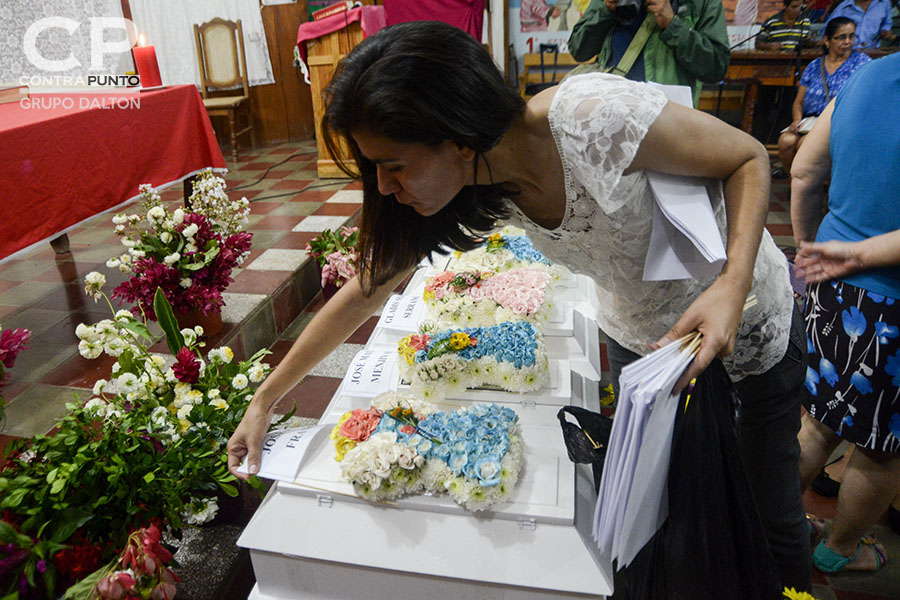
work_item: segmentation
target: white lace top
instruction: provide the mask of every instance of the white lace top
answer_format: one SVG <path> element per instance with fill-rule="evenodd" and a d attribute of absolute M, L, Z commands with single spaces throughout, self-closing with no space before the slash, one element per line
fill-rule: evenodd
<path fill-rule="evenodd" d="M 654 200 L 644 171 L 622 175 L 631 163 L 645 134 L 666 103 L 665 95 L 645 85 L 603 73 L 567 78 L 559 87 L 550 109 L 549 120 L 565 173 L 566 207 L 562 223 L 550 231 L 531 221 L 513 204 L 511 221 L 527 230 L 536 247 L 553 261 L 594 279 L 599 297 L 598 324 L 607 335 L 637 354 L 646 354 L 645 344 L 657 340 L 671 328 L 696 297 L 715 279 L 646 282 L 641 279 L 651 231 Z M 753 293 L 759 302 L 744 313 L 734 353 L 724 361 L 734 381 L 766 371 L 782 358 L 787 347 L 793 303 L 785 257 L 777 248 L 768 232 L 764 232 L 754 271 Z M 722 183 L 710 180 L 707 186 L 723 240 L 727 237 Z"/>

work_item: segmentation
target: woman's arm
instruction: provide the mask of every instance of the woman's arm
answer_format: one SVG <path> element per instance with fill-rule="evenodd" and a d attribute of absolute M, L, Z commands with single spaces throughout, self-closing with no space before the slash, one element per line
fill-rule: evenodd
<path fill-rule="evenodd" d="M 704 335 L 702 345 L 691 365 L 676 385 L 676 391 L 705 369 L 715 357 L 730 354 L 733 349 L 746 298 L 752 286 L 753 270 L 768 208 L 770 179 L 768 156 L 763 146 L 750 136 L 709 115 L 674 104 L 670 102 L 650 128 L 642 142 L 628 171 L 639 169 L 720 179 L 724 182 L 725 205 L 727 217 L 727 261 L 714 283 L 698 297 L 666 335 L 650 347 L 660 347 L 696 329 Z"/>
<path fill-rule="evenodd" d="M 791 168 L 791 216 L 795 240 L 798 244 L 813 241 L 822 215 L 824 200 L 824 183 L 831 170 L 830 143 L 830 125 L 834 104 L 832 100 L 821 114 L 798 151 Z"/>
<path fill-rule="evenodd" d="M 792 132 L 796 132 L 798 124 L 803 117 L 803 104 L 807 89 L 806 86 L 798 85 L 798 90 L 792 106 L 792 115 L 793 121 L 790 127 Z"/>
<path fill-rule="evenodd" d="M 900 229 L 856 242 L 829 241 L 821 243 L 801 242 L 795 263 L 797 275 L 804 278 L 807 283 L 816 283 L 842 277 L 863 270 L 874 268 L 900 265 Z"/>
<path fill-rule="evenodd" d="M 385 302 L 389 295 L 409 273 L 404 271 L 385 284 L 378 287 L 369 298 L 363 295 L 357 276 L 350 280 L 324 305 L 306 327 L 277 367 L 258 388 L 242 420 L 227 444 L 228 466 L 232 473 L 243 479 L 247 479 L 248 475 L 239 474 L 235 471 L 247 455 L 250 474 L 257 473 L 259 466 L 259 454 L 261 445 L 270 423 L 272 412 L 277 402 L 295 386 L 299 383 L 303 376 L 346 339 Z"/>

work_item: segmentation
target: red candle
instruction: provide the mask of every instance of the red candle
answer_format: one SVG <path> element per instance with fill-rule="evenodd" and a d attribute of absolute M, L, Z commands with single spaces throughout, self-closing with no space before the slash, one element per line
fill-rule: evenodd
<path fill-rule="evenodd" d="M 134 62 L 143 88 L 157 87 L 162 85 L 160 72 L 154 46 L 149 45 L 147 46 L 136 46 L 132 48 Z"/>

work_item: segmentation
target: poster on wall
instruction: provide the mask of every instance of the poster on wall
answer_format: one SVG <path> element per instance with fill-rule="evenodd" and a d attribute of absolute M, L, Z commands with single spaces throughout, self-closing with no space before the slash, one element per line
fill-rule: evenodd
<path fill-rule="evenodd" d="M 524 53 L 538 53 L 540 44 L 558 44 L 560 52 L 568 52 L 567 42 L 572 28 L 584 12 L 589 4 L 590 0 L 510 0 L 509 11 L 510 43 L 513 47 L 519 72 L 521 72 Z"/>

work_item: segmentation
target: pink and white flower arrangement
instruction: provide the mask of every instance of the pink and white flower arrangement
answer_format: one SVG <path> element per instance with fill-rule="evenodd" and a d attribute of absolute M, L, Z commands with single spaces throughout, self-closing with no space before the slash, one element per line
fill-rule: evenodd
<path fill-rule="evenodd" d="M 182 314 L 197 310 L 206 315 L 219 311 L 223 304 L 222 293 L 232 281 L 231 272 L 244 261 L 250 250 L 252 233 L 241 231 L 249 213 L 249 202 L 245 197 L 238 201 L 229 201 L 224 189 L 225 181 L 206 170 L 200 174 L 194 184 L 194 192 L 190 199 L 190 208 L 178 208 L 171 212 L 164 206 L 158 193 L 148 185 L 140 186 L 145 214 L 118 214 L 113 218 L 116 234 L 122 237 L 122 243 L 128 250 L 121 255 L 108 261 L 107 266 L 132 276 L 113 290 L 112 297 L 136 304 L 154 321 L 153 300 L 157 287 L 161 289 L 176 313 Z"/>
<path fill-rule="evenodd" d="M 307 244 L 306 249 L 309 253 L 319 264 L 321 271 L 321 284 L 323 288 L 330 286 L 338 288 L 358 273 L 358 255 L 356 248 L 359 238 L 358 228 L 342 226 L 336 233 L 329 229 L 323 230 L 321 234 L 315 237 Z"/>
<path fill-rule="evenodd" d="M 551 278 L 546 268 L 525 267 L 497 273 L 489 271 L 442 272 L 427 281 L 423 295 L 426 304 L 428 316 L 438 327 L 466 326 L 471 327 L 489 326 L 506 321 L 526 320 L 538 325 L 546 323 L 552 309 L 548 292 Z"/>
<path fill-rule="evenodd" d="M 173 560 L 173 554 L 162 545 L 160 530 L 155 524 L 145 528 L 141 528 L 130 535 L 125 549 L 106 570 L 102 571 L 91 596 L 101 600 L 118 600 L 126 598 L 149 598 L 153 600 L 171 600 L 175 598 L 176 590 L 175 582 L 181 581 L 177 574 L 165 565 Z"/>

